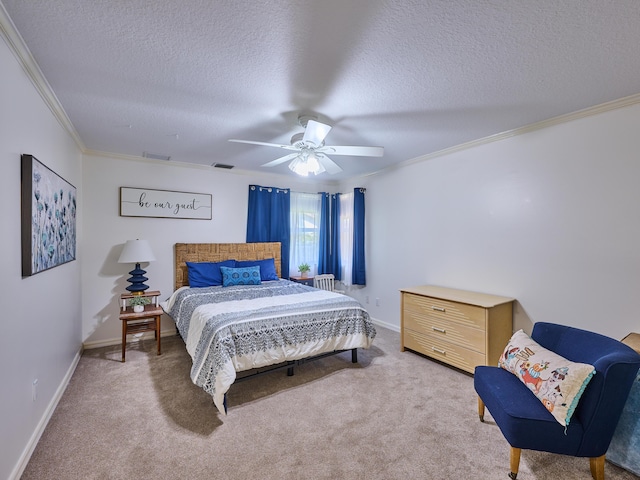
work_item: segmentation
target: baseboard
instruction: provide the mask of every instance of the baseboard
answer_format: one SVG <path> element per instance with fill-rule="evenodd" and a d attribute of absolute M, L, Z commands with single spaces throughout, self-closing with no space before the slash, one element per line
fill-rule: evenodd
<path fill-rule="evenodd" d="M 401 328 L 397 325 L 388 323 L 372 317 L 370 317 L 372 322 L 375 324 L 388 329 L 399 333 Z"/>
<path fill-rule="evenodd" d="M 82 353 L 82 348 L 76 354 L 64 377 L 50 402 L 24 450 L 18 462 L 9 477 L 9 480 L 19 480 L 23 473 L 36 447 L 39 440 L 42 435 L 73 375 L 81 357 Z"/>
<path fill-rule="evenodd" d="M 86 342 L 83 343 L 83 349 L 92 349 L 109 346 L 116 345 L 121 345 L 122 341 L 121 337 L 117 337 L 119 338 L 114 338 L 96 341 Z M 144 340 L 154 338 L 153 332 L 147 332 L 147 333 L 132 335 L 129 336 L 130 340 L 127 342 L 136 341 L 138 340 L 132 340 L 131 337 Z M 161 337 L 175 336 L 177 333 L 176 328 L 161 331 Z"/>

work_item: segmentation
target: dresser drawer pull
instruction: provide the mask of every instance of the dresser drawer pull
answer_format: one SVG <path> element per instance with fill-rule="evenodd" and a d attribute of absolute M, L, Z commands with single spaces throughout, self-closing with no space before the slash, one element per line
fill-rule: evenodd
<path fill-rule="evenodd" d="M 436 327 L 432 327 L 432 330 L 438 332 L 445 334 L 446 334 L 446 330 L 441 328 Z"/>
<path fill-rule="evenodd" d="M 439 349 L 435 347 L 432 347 L 432 349 L 433 351 L 443 355 L 446 355 L 446 351 L 444 350 Z"/>
<path fill-rule="evenodd" d="M 446 311 L 445 308 L 440 307 L 432 306 L 432 309 L 435 311 L 444 312 Z"/>

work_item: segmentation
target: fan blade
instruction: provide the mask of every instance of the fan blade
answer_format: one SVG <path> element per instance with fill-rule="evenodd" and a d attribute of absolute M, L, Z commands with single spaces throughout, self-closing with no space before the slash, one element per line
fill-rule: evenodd
<path fill-rule="evenodd" d="M 376 146 L 325 146 L 316 150 L 317 152 L 338 155 L 363 156 L 381 157 L 384 153 L 384 148 Z"/>
<path fill-rule="evenodd" d="M 299 155 L 299 153 L 292 153 L 294 154 L 289 154 L 267 163 L 262 165 L 262 167 L 272 167 L 285 162 L 293 159 Z"/>
<path fill-rule="evenodd" d="M 299 150 L 298 148 L 292 145 L 278 144 L 270 143 L 255 141 L 247 140 L 233 139 L 229 139 L 228 142 L 242 143 L 259 145 L 266 146 L 276 147 L 285 149 L 290 150 Z"/>
<path fill-rule="evenodd" d="M 332 127 L 328 125 L 312 120 L 308 120 L 305 130 L 303 138 L 303 142 L 307 143 L 311 143 L 312 145 L 317 147 L 321 145 Z"/>
<path fill-rule="evenodd" d="M 327 173 L 332 174 L 340 173 L 343 169 L 339 166 L 332 160 L 324 154 L 316 151 L 316 156 L 319 162 L 325 169 Z"/>

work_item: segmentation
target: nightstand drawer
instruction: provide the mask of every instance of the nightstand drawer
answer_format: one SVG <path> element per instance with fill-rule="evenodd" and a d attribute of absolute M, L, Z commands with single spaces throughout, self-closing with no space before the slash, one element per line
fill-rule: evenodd
<path fill-rule="evenodd" d="M 430 297 L 411 294 L 405 294 L 404 303 L 405 312 L 410 312 L 415 314 L 428 316 L 436 319 L 440 319 L 449 322 L 454 322 L 484 330 L 485 326 L 486 310 L 480 307 L 459 303 L 451 302 L 446 300 Z"/>
<path fill-rule="evenodd" d="M 409 330 L 405 330 L 403 334 L 404 346 L 408 348 L 471 373 L 475 370 L 475 366 L 484 364 L 485 360 L 485 355 L 450 343 L 445 341 L 437 341 L 423 334 Z"/>

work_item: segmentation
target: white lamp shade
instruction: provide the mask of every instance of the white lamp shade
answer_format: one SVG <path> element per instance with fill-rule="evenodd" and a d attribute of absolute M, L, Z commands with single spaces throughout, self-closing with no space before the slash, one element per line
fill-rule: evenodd
<path fill-rule="evenodd" d="M 125 244 L 117 263 L 138 263 L 155 261 L 156 259 L 147 240 L 128 240 Z"/>

